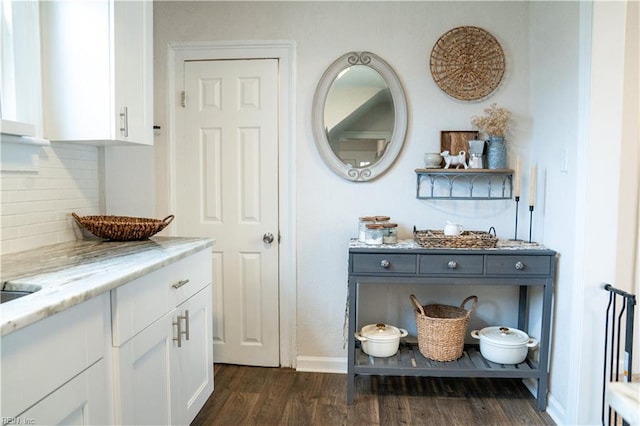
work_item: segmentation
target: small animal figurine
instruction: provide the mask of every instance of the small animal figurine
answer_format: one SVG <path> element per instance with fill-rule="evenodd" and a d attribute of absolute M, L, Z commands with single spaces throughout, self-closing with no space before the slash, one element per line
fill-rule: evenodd
<path fill-rule="evenodd" d="M 454 168 L 458 168 L 463 165 L 465 170 L 469 167 L 466 162 L 466 152 L 463 150 L 459 152 L 459 154 L 452 156 L 448 150 L 444 150 L 440 155 L 444 158 L 446 164 L 444 168 L 447 169 L 451 166 L 454 166 Z"/>

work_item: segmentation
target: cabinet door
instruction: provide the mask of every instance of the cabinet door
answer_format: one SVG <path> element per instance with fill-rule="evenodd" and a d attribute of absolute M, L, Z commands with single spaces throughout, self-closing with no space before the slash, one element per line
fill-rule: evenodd
<path fill-rule="evenodd" d="M 28 326 L 0 337 L 0 412 L 3 417 L 12 417 L 22 412 L 42 400 L 105 356 L 104 329 L 108 321 L 108 294 L 103 294 L 36 322 Z"/>
<path fill-rule="evenodd" d="M 105 361 L 100 360 L 29 409 L 14 419 L 3 419 L 15 424 L 21 424 L 74 425 L 87 425 L 108 424 L 112 423 L 109 404 L 111 400 L 106 380 Z"/>
<path fill-rule="evenodd" d="M 189 340 L 184 334 L 180 346 L 175 352 L 177 356 L 177 374 L 180 392 L 179 394 L 180 418 L 174 418 L 174 424 L 189 424 L 203 406 L 213 391 L 214 386 L 211 329 L 212 320 L 211 309 L 212 303 L 211 286 L 209 285 L 177 307 L 176 311 L 184 325 L 187 321 L 183 318 L 188 317 L 188 329 Z"/>
<path fill-rule="evenodd" d="M 146 144 L 152 144 L 153 140 L 152 107 L 153 99 L 152 92 L 153 88 L 152 39 L 153 30 L 152 17 L 152 2 L 148 1 L 113 1 L 114 13 L 115 102 L 116 132 L 116 139 Z"/>
<path fill-rule="evenodd" d="M 176 312 L 173 311 L 159 319 L 120 347 L 116 348 L 118 367 L 116 378 L 116 423 L 134 425 L 162 425 L 171 424 L 172 414 L 177 408 L 172 402 L 173 392 L 174 363 L 171 362 L 174 330 L 172 320 Z"/>
<path fill-rule="evenodd" d="M 116 117 L 112 117 L 111 69 L 109 4 L 105 1 L 79 2 L 57 2 L 41 2 L 41 17 L 42 46 L 44 131 L 45 137 L 54 140 L 95 140 L 109 137 Z"/>
<path fill-rule="evenodd" d="M 42 41 L 43 85 L 45 136 L 51 140 L 80 142 L 101 145 L 124 142 L 148 145 L 153 144 L 152 113 L 152 50 L 152 1 L 138 1 L 96 0 L 92 1 L 68 1 L 42 2 L 41 15 Z"/>

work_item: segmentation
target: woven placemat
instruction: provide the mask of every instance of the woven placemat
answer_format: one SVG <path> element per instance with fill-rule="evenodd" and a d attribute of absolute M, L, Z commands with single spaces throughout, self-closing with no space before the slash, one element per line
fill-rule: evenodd
<path fill-rule="evenodd" d="M 476 100 L 484 98 L 493 92 L 499 86 L 505 71 L 505 58 L 503 50 L 498 41 L 489 33 L 482 28 L 470 26 L 462 26 L 450 30 L 439 38 L 432 49 L 430 60 L 431 73 L 435 82 L 445 93 L 459 100 Z"/>

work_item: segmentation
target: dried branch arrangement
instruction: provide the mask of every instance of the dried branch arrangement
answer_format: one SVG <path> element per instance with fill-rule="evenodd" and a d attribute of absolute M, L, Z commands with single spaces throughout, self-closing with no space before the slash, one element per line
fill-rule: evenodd
<path fill-rule="evenodd" d="M 484 110 L 485 115 L 472 117 L 471 123 L 482 132 L 490 136 L 495 136 L 504 137 L 509 130 L 511 122 L 512 113 L 507 109 L 502 107 L 498 107 L 496 103 L 494 103 Z"/>

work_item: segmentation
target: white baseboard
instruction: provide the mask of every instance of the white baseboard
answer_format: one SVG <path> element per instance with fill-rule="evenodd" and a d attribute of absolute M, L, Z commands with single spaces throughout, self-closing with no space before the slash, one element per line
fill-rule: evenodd
<path fill-rule="evenodd" d="M 296 359 L 296 371 L 307 372 L 333 373 L 346 374 L 347 372 L 347 358 L 339 357 L 324 357 L 302 356 L 298 356 Z"/>
<path fill-rule="evenodd" d="M 565 424 L 564 420 L 566 415 L 564 407 L 560 404 L 558 400 L 554 398 L 552 394 L 548 392 L 547 403 L 547 407 L 545 411 L 553 420 L 557 424 Z M 522 380 L 524 384 L 532 395 L 532 396 L 536 397 L 537 393 L 537 380 L 532 378 L 526 378 Z"/>
<path fill-rule="evenodd" d="M 566 419 L 566 411 L 564 407 L 560 404 L 558 400 L 553 397 L 553 395 L 549 394 L 548 399 L 548 403 L 546 411 L 553 420 L 557 425 L 567 424 Z"/>

